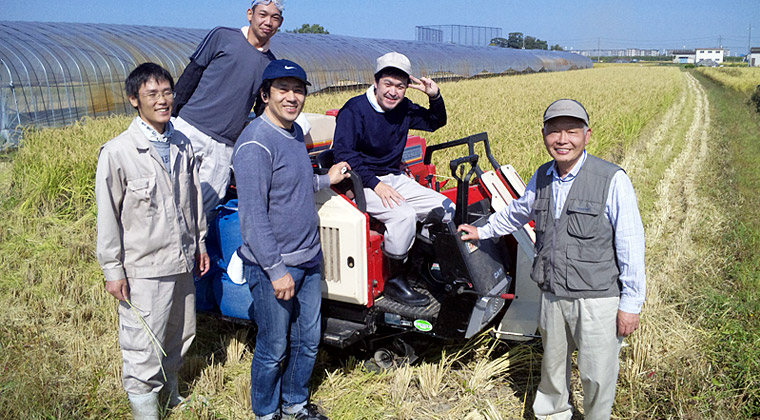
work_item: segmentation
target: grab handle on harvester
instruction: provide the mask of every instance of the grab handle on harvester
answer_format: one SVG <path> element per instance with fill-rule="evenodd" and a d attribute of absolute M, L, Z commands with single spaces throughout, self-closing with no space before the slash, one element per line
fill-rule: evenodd
<path fill-rule="evenodd" d="M 482 141 L 487 159 L 495 171 L 498 171 L 501 165 L 495 159 L 491 152 L 488 136 L 487 132 L 482 132 L 467 137 L 438 144 L 427 146 L 424 157 L 424 164 L 429 165 L 432 160 L 432 153 L 436 151 L 461 145 L 468 145 L 468 151 L 469 155 L 475 155 L 475 145 Z M 482 171 L 479 167 L 477 171 L 479 177 L 482 173 Z"/>
<path fill-rule="evenodd" d="M 458 225 L 468 223 L 467 217 L 468 205 L 468 198 L 469 184 L 472 177 L 479 170 L 477 163 L 479 158 L 477 154 L 471 154 L 471 155 L 455 159 L 450 161 L 450 167 L 452 175 L 457 181 L 457 188 L 456 209 L 454 218 L 454 222 Z M 465 176 L 464 168 L 469 162 L 470 169 Z"/>
<path fill-rule="evenodd" d="M 354 201 L 357 207 L 357 209 L 363 213 L 366 213 L 367 204 L 366 203 L 366 198 L 364 193 L 363 184 L 361 179 L 359 175 L 352 170 L 348 171 L 349 178 L 353 186 L 354 197 Z"/>
<path fill-rule="evenodd" d="M 349 175 L 349 180 L 351 184 L 349 188 L 353 191 L 354 198 L 353 200 L 359 211 L 366 214 L 366 198 L 363 189 L 363 183 L 359 175 L 352 170 L 347 171 Z M 328 149 L 318 154 L 315 159 L 315 173 L 322 174 L 326 174 L 331 166 L 334 164 L 334 153 L 333 149 Z M 346 183 L 343 180 L 340 184 Z M 340 192 L 345 194 L 345 190 Z"/>

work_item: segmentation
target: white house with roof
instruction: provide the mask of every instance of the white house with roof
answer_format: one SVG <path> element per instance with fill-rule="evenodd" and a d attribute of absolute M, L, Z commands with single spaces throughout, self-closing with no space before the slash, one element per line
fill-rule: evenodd
<path fill-rule="evenodd" d="M 698 63 L 704 60 L 710 60 L 718 64 L 722 64 L 724 59 L 724 48 L 697 48 L 695 51 L 695 62 Z"/>
<path fill-rule="evenodd" d="M 748 65 L 752 67 L 760 67 L 760 47 L 754 47 L 750 48 L 750 53 L 748 59 Z"/>
<path fill-rule="evenodd" d="M 694 50 L 672 50 L 671 53 L 673 56 L 673 63 L 684 64 L 693 64 L 696 62 L 695 59 L 696 58 Z"/>

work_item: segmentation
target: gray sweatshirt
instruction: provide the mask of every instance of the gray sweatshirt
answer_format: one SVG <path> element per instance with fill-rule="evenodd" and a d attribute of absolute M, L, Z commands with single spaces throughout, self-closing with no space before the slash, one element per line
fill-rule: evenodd
<path fill-rule="evenodd" d="M 245 262 L 261 266 L 272 282 L 287 274 L 287 266 L 296 266 L 311 262 L 320 252 L 318 218 L 314 201 L 314 191 L 330 186 L 329 175 L 315 175 L 304 142 L 303 133 L 298 125 L 294 124 L 292 133 L 277 126 L 263 114 L 248 125 L 237 140 L 233 153 L 233 166 L 237 185 L 239 216 L 242 240 L 238 253 Z"/>

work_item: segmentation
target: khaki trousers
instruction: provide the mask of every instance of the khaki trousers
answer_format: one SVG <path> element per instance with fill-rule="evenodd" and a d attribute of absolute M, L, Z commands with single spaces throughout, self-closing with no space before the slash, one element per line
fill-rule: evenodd
<path fill-rule="evenodd" d="M 618 357 L 622 339 L 617 336 L 617 312 L 620 297 L 583 299 L 563 298 L 548 292 L 542 292 L 539 325 L 544 351 L 541 370 L 541 378 L 533 408 L 535 416 L 540 419 L 571 420 L 573 407 L 569 404 L 571 357 L 574 350 L 578 350 L 577 362 L 583 389 L 584 399 L 583 403 L 585 419 L 590 420 L 610 419 L 619 368 Z"/>
<path fill-rule="evenodd" d="M 145 279 L 128 279 L 131 306 L 125 302 L 120 302 L 118 310 L 119 316 L 119 339 L 123 360 L 123 387 L 128 393 L 137 395 L 160 391 L 165 381 L 161 369 L 162 364 L 167 375 L 178 372 L 184 356 L 187 352 L 195 336 L 196 327 L 195 312 L 195 289 L 192 273 Z M 153 332 L 154 341 L 148 331 Z M 167 355 L 162 354 L 159 345 Z"/>
<path fill-rule="evenodd" d="M 200 163 L 199 174 L 205 214 L 210 215 L 220 201 L 225 197 L 230 180 L 233 146 L 216 140 L 196 128 L 180 117 L 175 117 L 172 121 L 175 129 L 185 135 L 191 142 L 194 154 Z M 207 217 L 210 223 L 211 218 Z"/>

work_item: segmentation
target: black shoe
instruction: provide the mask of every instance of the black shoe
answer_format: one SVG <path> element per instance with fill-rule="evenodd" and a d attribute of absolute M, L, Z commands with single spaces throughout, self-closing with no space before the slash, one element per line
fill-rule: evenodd
<path fill-rule="evenodd" d="M 385 284 L 384 293 L 389 298 L 400 303 L 412 306 L 427 306 L 430 302 L 429 297 L 416 291 L 411 287 L 406 279 L 400 276 L 389 279 Z"/>
<path fill-rule="evenodd" d="M 294 414 L 289 415 L 289 419 L 290 418 L 297 420 L 330 420 L 326 416 L 322 414 L 319 407 L 315 404 L 310 403 L 305 405 L 301 410 Z"/>
<path fill-rule="evenodd" d="M 384 292 L 386 296 L 400 303 L 412 306 L 427 306 L 430 302 L 429 297 L 414 290 L 409 283 L 406 276 L 407 268 L 404 259 L 391 258 L 386 258 L 388 266 L 388 275 L 389 279 L 385 282 Z"/>

